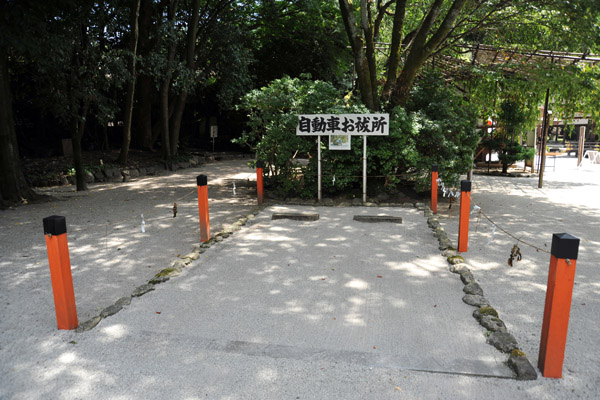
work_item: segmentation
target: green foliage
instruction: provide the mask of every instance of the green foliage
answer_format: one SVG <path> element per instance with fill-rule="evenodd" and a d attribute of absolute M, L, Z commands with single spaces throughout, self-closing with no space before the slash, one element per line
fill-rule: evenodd
<path fill-rule="evenodd" d="M 483 139 L 482 144 L 487 148 L 498 153 L 498 157 L 503 165 L 503 172 L 507 172 L 508 166 L 516 161 L 525 160 L 533 158 L 535 151 L 533 148 L 527 148 L 521 145 L 517 141 L 507 138 L 498 136 L 498 137 Z"/>
<path fill-rule="evenodd" d="M 528 118 L 527 111 L 522 107 L 518 96 L 513 95 L 511 98 L 506 98 L 501 102 L 497 119 L 499 128 L 495 131 L 493 136 L 487 138 L 482 141 L 483 145 L 487 148 L 498 153 L 498 157 L 503 166 L 503 172 L 507 172 L 508 166 L 516 161 L 525 160 L 533 158 L 535 150 L 532 148 L 527 148 L 523 146 L 516 140 L 516 136 L 524 131 Z"/>
<path fill-rule="evenodd" d="M 480 138 L 475 131 L 476 117 L 476 109 L 462 98 L 453 86 L 446 85 L 441 75 L 433 70 L 425 73 L 424 77 L 413 89 L 406 109 L 414 114 L 414 127 L 412 131 L 416 131 L 412 153 L 408 160 L 414 160 L 410 166 L 412 171 L 417 174 L 416 185 L 417 189 L 423 190 L 429 186 L 429 173 L 432 164 L 438 164 L 441 178 L 447 186 L 457 185 L 461 174 L 465 173 L 471 168 L 473 161 L 473 154 Z"/>
<path fill-rule="evenodd" d="M 269 82 L 285 75 L 297 77 L 304 73 L 310 73 L 315 79 L 336 82 L 342 80 L 344 75 L 351 71 L 351 53 L 347 51 L 347 42 L 337 2 L 318 0 L 292 0 L 288 1 L 273 1 L 249 2 L 246 18 L 251 42 L 247 45 L 252 49 L 256 62 L 251 65 L 251 70 L 259 85 L 265 85 Z"/>
<path fill-rule="evenodd" d="M 438 74 L 427 74 L 424 79 L 413 91 L 408 111 L 400 107 L 393 109 L 390 115 L 390 135 L 386 137 L 368 137 L 368 176 L 384 176 L 386 185 L 397 184 L 406 174 L 419 190 L 429 186 L 429 174 L 432 164 L 437 163 L 440 167 L 440 176 L 447 185 L 456 185 L 460 175 L 466 172 L 472 164 L 472 155 L 479 138 L 474 130 L 475 118 L 474 112 L 451 87 L 446 86 Z M 364 105 L 345 103 L 338 91 L 329 83 L 285 77 L 274 81 L 269 86 L 250 92 L 244 97 L 240 108 L 247 110 L 250 130 L 234 142 L 246 145 L 257 152 L 257 158 L 266 161 L 270 175 L 266 181 L 279 195 L 292 196 L 314 196 L 317 185 L 317 163 L 315 137 L 295 136 L 298 114 L 327 113 L 368 113 Z M 329 151 L 326 145 L 327 138 L 323 136 L 320 144 L 322 153 L 322 188 L 325 193 L 334 193 L 360 187 L 362 172 L 362 137 L 354 136 L 350 151 Z M 308 166 L 298 166 L 293 162 L 297 155 L 310 157 Z"/>
<path fill-rule="evenodd" d="M 257 159 L 265 161 L 270 175 L 265 182 L 281 195 L 297 195 L 306 196 L 313 195 L 316 190 L 316 154 L 315 137 L 304 137 L 295 135 L 298 114 L 325 113 L 343 113 L 366 112 L 361 106 L 347 105 L 343 102 L 340 92 L 329 83 L 320 81 L 313 81 L 297 78 L 283 77 L 272 82 L 268 86 L 250 92 L 243 97 L 240 108 L 248 111 L 250 131 L 244 132 L 239 139 L 234 139 L 234 143 L 245 145 L 256 151 Z M 298 155 L 310 157 L 309 167 L 297 166 L 294 160 Z M 335 162 L 328 172 L 335 173 L 340 170 L 335 165 L 345 165 L 345 161 Z"/>
<path fill-rule="evenodd" d="M 498 121 L 501 126 L 504 137 L 514 140 L 516 134 L 523 130 L 527 119 L 525 111 L 521 108 L 519 103 L 515 100 L 511 99 L 506 99 L 501 103 L 498 115 Z"/>

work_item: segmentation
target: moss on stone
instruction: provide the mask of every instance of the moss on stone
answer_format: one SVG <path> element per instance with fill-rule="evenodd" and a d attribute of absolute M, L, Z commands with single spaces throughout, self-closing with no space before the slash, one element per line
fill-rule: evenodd
<path fill-rule="evenodd" d="M 511 356 L 516 357 L 523 357 L 527 355 L 522 351 L 519 349 L 515 349 L 511 351 Z"/>
<path fill-rule="evenodd" d="M 456 255 L 452 256 L 450 256 L 447 258 L 448 262 L 452 264 L 465 263 L 465 259 L 462 256 Z"/>
<path fill-rule="evenodd" d="M 498 313 L 492 306 L 486 305 L 487 306 L 482 306 L 479 310 L 479 311 L 482 315 L 486 315 L 491 316 L 498 318 L 499 317 Z"/>
<path fill-rule="evenodd" d="M 164 277 L 169 275 L 175 271 L 175 268 L 173 268 L 169 267 L 171 268 L 166 268 L 160 271 L 155 277 Z"/>

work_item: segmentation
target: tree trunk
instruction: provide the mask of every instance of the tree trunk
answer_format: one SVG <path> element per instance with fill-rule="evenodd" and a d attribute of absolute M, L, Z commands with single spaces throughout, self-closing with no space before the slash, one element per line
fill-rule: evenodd
<path fill-rule="evenodd" d="M 390 97 L 392 88 L 394 88 L 397 82 L 399 65 L 401 60 L 403 32 L 403 26 L 406 8 L 406 0 L 397 0 L 392 29 L 392 37 L 389 57 L 387 62 L 386 79 L 382 92 L 383 100 L 388 101 Z"/>
<path fill-rule="evenodd" d="M 160 119 L 161 137 L 163 158 L 167 160 L 171 157 L 170 144 L 169 113 L 169 91 L 172 72 L 171 64 L 173 63 L 175 51 L 175 44 L 171 44 L 168 49 L 168 64 L 166 76 L 161 84 L 159 92 L 160 112 Z"/>
<path fill-rule="evenodd" d="M 158 138 L 163 136 L 162 135 L 161 120 L 159 117 L 159 119 L 156 123 L 152 125 L 151 130 L 152 135 L 151 142 L 155 143 Z M 168 101 L 169 106 L 168 111 L 168 117 L 169 121 L 172 117 L 175 109 L 175 103 L 171 101 L 170 102 Z"/>
<path fill-rule="evenodd" d="M 155 140 L 152 139 L 152 100 L 154 92 L 154 80 L 149 74 L 145 73 L 143 63 L 142 64 L 137 77 L 136 104 L 137 128 L 135 139 L 136 144 L 143 149 L 152 150 L 153 144 Z M 138 23 L 139 27 L 138 50 L 138 54 L 143 60 L 153 51 L 156 45 L 158 36 L 153 21 L 156 16 L 158 7 L 153 4 L 153 0 L 141 0 Z"/>
<path fill-rule="evenodd" d="M 36 193 L 29 187 L 23 174 L 20 161 L 16 134 L 12 109 L 12 98 L 10 90 L 10 81 L 8 69 L 8 55 L 5 47 L 0 46 L 0 205 L 15 203 L 25 199 L 32 200 L 38 197 Z"/>
<path fill-rule="evenodd" d="M 371 11 L 371 7 L 367 4 L 367 0 L 361 0 L 361 26 L 365 39 L 366 55 L 369 71 L 370 91 L 369 95 L 372 97 L 373 111 L 379 111 L 380 107 L 378 92 L 377 73 L 377 69 L 375 55 L 374 35 Z"/>
<path fill-rule="evenodd" d="M 195 58 L 196 40 L 198 29 L 200 2 L 200 0 L 194 0 L 192 4 L 192 10 L 190 20 L 188 23 L 187 42 L 186 47 L 186 69 L 193 71 L 195 67 Z M 170 139 L 171 155 L 176 155 L 178 152 L 178 145 L 182 118 L 186 103 L 188 92 L 183 88 L 177 99 L 171 126 Z"/>
<path fill-rule="evenodd" d="M 169 129 L 169 111 L 168 113 L 169 105 L 169 96 L 170 76 L 164 78 L 164 80 L 161 85 L 159 93 L 160 109 L 160 119 L 161 137 L 163 158 L 168 160 L 171 156 L 170 148 Z"/>
<path fill-rule="evenodd" d="M 373 111 L 376 110 L 376 105 L 373 99 L 373 88 L 377 91 L 377 87 L 372 85 L 371 78 L 371 74 L 368 61 L 363 49 L 363 39 L 356 27 L 353 6 L 346 0 L 339 0 L 340 8 L 344 24 L 351 46 L 354 58 L 354 62 L 357 75 L 361 100 L 368 109 Z"/>
<path fill-rule="evenodd" d="M 76 191 L 83 191 L 87 190 L 87 185 L 85 177 L 85 171 L 82 156 L 81 140 L 85 129 L 85 124 L 90 102 L 86 101 L 82 109 L 80 118 L 73 121 L 71 133 L 73 152 L 73 160 L 76 173 Z"/>
<path fill-rule="evenodd" d="M 132 0 L 132 4 L 130 20 L 131 32 L 131 36 L 129 49 L 131 53 L 130 56 L 131 58 L 129 68 L 131 76 L 131 80 L 128 84 L 126 98 L 122 144 L 118 161 L 119 163 L 126 164 L 131 140 L 131 123 L 133 110 L 136 75 L 136 61 L 139 32 L 138 23 L 140 4 L 140 0 Z"/>
<path fill-rule="evenodd" d="M 430 37 L 430 32 L 436 21 L 441 11 L 444 0 L 435 0 L 426 16 L 423 20 L 416 34 L 399 77 L 395 88 L 393 88 L 391 97 L 390 108 L 400 105 L 405 106 L 411 89 L 418 72 L 425 62 L 437 48 L 446 38 L 459 15 L 467 0 L 454 0 L 445 17 L 435 32 Z"/>
<path fill-rule="evenodd" d="M 173 64 L 175 55 L 176 45 L 175 41 L 172 39 L 167 39 L 167 65 L 163 82 L 161 84 L 159 92 L 160 114 L 161 137 L 163 158 L 166 160 L 170 159 L 172 155 L 170 149 L 169 110 L 169 91 L 173 70 Z M 175 29 L 175 19 L 178 2 L 178 0 L 170 0 L 168 7 L 168 24 L 170 25 L 169 29 Z"/>
<path fill-rule="evenodd" d="M 154 142 L 152 132 L 152 103 L 153 83 L 152 78 L 146 75 L 140 75 L 137 81 L 137 89 L 136 93 L 137 97 L 137 145 L 141 148 L 147 150 L 151 150 Z"/>

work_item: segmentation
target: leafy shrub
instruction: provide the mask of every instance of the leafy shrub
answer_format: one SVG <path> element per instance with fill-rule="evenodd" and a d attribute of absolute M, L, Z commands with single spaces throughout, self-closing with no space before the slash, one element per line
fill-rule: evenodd
<path fill-rule="evenodd" d="M 483 145 L 487 148 L 498 153 L 498 157 L 502 164 L 502 172 L 506 173 L 509 165 L 517 161 L 530 159 L 534 157 L 534 148 L 527 149 L 516 141 L 516 135 L 525 128 L 527 120 L 527 113 L 519 104 L 518 98 L 509 98 L 502 101 L 498 117 L 500 129 L 496 131 L 494 136 L 483 141 Z"/>
<path fill-rule="evenodd" d="M 503 166 L 502 172 L 506 173 L 509 165 L 510 165 L 517 161 L 524 160 L 528 160 L 533 158 L 535 154 L 535 150 L 532 148 L 527 148 L 519 144 L 517 141 L 508 139 L 504 137 L 494 137 L 490 139 L 486 139 L 482 141 L 483 146 L 498 153 L 498 157 Z"/>
<path fill-rule="evenodd" d="M 438 164 L 440 178 L 445 182 L 446 186 L 457 186 L 461 174 L 467 173 L 473 163 L 473 154 L 479 140 L 479 135 L 475 132 L 476 120 L 476 110 L 460 96 L 454 87 L 446 85 L 442 76 L 438 73 L 429 71 L 425 74 L 423 78 L 412 90 L 407 107 L 408 112 L 414 122 L 413 132 L 415 132 L 413 153 L 410 159 L 413 163 L 410 167 L 416 174 L 416 188 L 422 190 L 429 187 L 429 173 L 432 164 Z"/>
<path fill-rule="evenodd" d="M 473 152 L 480 138 L 474 131 L 475 113 L 452 88 L 447 87 L 439 75 L 427 74 L 419 85 L 413 90 L 407 110 L 397 107 L 390 112 L 390 135 L 386 137 L 368 137 L 368 176 L 383 176 L 388 187 L 398 183 L 409 175 L 409 179 L 419 191 L 429 187 L 431 166 L 437 162 L 439 166 L 440 176 L 448 186 L 457 184 L 459 176 L 471 168 Z M 274 81 L 266 87 L 247 93 L 239 107 L 248 111 L 250 130 L 234 141 L 240 144 L 245 144 L 256 151 L 258 159 L 266 161 L 270 175 L 264 180 L 274 191 L 283 196 L 314 196 L 317 189 L 317 160 L 316 137 L 296 136 L 297 114 L 330 113 L 369 113 L 364 106 L 348 102 L 330 83 L 285 77 Z M 331 151 L 327 149 L 327 137 L 322 135 L 320 144 L 322 153 L 322 192 L 331 194 L 360 186 L 362 181 L 362 137 L 353 136 L 350 151 Z M 296 166 L 293 159 L 298 156 L 309 156 L 308 166 Z"/>
<path fill-rule="evenodd" d="M 244 96 L 238 108 L 248 110 L 250 131 L 244 132 L 240 138 L 234 139 L 235 143 L 246 145 L 255 151 L 257 158 L 266 162 L 266 168 L 271 174 L 265 178 L 265 183 L 280 195 L 289 196 L 297 195 L 304 196 L 313 196 L 316 191 L 316 166 L 317 158 L 316 137 L 296 136 L 297 114 L 335 113 L 363 113 L 367 110 L 360 105 L 345 103 L 340 92 L 330 83 L 299 78 L 284 77 L 271 82 L 268 86 L 250 92 Z M 309 166 L 299 166 L 293 160 L 298 157 L 309 157 Z M 331 161 L 327 155 L 327 165 L 336 165 L 336 161 Z M 336 182 L 336 186 L 344 188 L 343 182 Z M 325 159 L 327 150 L 323 150 L 323 159 Z"/>

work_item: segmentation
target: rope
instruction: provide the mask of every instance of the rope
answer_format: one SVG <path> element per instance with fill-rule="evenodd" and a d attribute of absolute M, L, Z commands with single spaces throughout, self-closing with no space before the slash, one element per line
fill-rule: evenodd
<path fill-rule="evenodd" d="M 516 242 L 518 243 L 522 243 L 535 249 L 539 252 L 541 251 L 542 252 L 550 254 L 550 251 L 547 250 L 539 247 L 521 239 L 504 229 L 496 223 L 489 217 L 480 209 L 479 212 L 486 219 L 494 226 L 507 235 L 512 238 L 518 241 Z"/>
<path fill-rule="evenodd" d="M 489 217 L 484 213 L 480 206 L 475 204 L 478 208 L 478 214 L 481 215 L 490 222 L 493 226 L 513 239 L 517 240 L 517 244 L 522 243 L 535 249 L 539 252 L 544 252 L 550 254 L 550 251 L 537 246 L 525 241 L 504 229 L 496 223 Z M 471 192 L 468 192 L 469 199 L 471 199 Z M 477 226 L 478 228 L 479 221 Z M 477 232 L 477 227 L 476 230 Z"/>
<path fill-rule="evenodd" d="M 387 175 L 367 175 L 368 178 L 378 178 L 397 177 L 411 177 L 418 176 L 421 174 L 391 174 Z M 327 174 L 323 174 L 320 176 L 324 177 L 328 177 L 343 178 L 361 178 L 364 176 L 362 175 L 345 175 Z"/>

